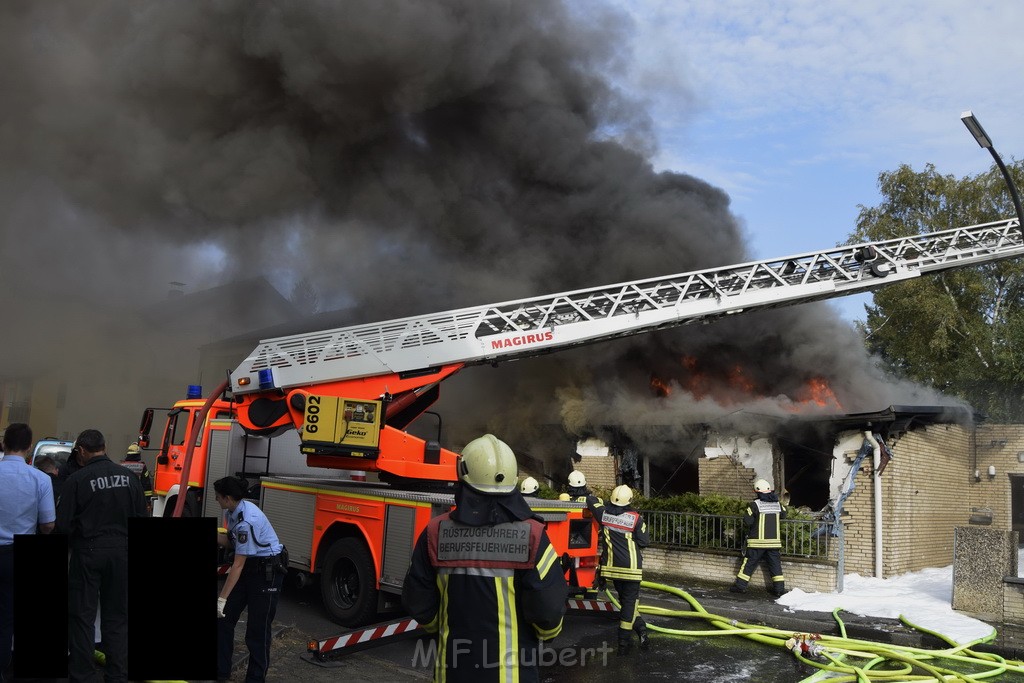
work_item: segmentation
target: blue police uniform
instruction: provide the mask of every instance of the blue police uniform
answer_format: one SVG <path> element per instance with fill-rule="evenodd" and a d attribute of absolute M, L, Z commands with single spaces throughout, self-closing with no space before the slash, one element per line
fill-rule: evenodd
<path fill-rule="evenodd" d="M 230 675 L 234 638 L 234 628 L 243 610 L 248 608 L 245 641 L 250 654 L 245 681 L 262 681 L 266 678 L 271 640 L 271 626 L 276 612 L 277 600 L 285 574 L 279 568 L 279 556 L 283 547 L 265 514 L 252 502 L 243 499 L 233 511 L 226 512 L 226 529 L 235 554 L 247 556 L 241 575 L 228 597 L 223 610 L 225 617 L 218 619 L 218 678 L 226 678 Z"/>
<path fill-rule="evenodd" d="M 13 633 L 14 565 L 13 544 L 15 534 L 35 534 L 39 524 L 48 524 L 55 521 L 55 509 L 50 479 L 47 475 L 34 467 L 27 465 L 24 458 L 18 455 L 8 454 L 0 462 L 0 530 L 0 678 L 10 662 Z"/>

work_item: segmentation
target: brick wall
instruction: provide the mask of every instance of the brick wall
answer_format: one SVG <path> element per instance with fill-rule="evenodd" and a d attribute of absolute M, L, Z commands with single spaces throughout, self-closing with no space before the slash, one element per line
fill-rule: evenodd
<path fill-rule="evenodd" d="M 907 433 L 894 446 L 894 459 L 882 476 L 883 488 L 883 568 L 885 577 L 930 567 L 942 567 L 953 563 L 954 528 L 965 524 L 969 517 L 969 485 L 965 472 L 970 460 L 970 432 L 959 425 L 931 425 L 926 428 Z"/>
<path fill-rule="evenodd" d="M 752 499 L 752 483 L 755 477 L 755 471 L 727 457 L 718 457 L 713 459 L 702 458 L 698 461 L 699 493 L 705 495 L 712 493 L 735 497 L 743 500 Z"/>
<path fill-rule="evenodd" d="M 1002 587 L 1002 599 L 1003 611 L 1002 620 L 1004 624 L 1024 625 L 1024 580 L 1012 578 L 1003 581 Z"/>
<path fill-rule="evenodd" d="M 970 506 L 991 509 L 993 513 L 992 526 L 1004 529 L 1012 529 L 1010 475 L 1024 475 L 1024 464 L 1019 461 L 1018 453 L 1024 452 L 1024 424 L 1002 425 L 993 424 L 979 426 L 976 439 L 976 462 L 971 461 L 965 475 L 970 482 Z M 980 481 L 974 483 L 973 472 L 975 465 L 980 475 Z M 989 466 L 996 467 L 996 476 L 992 479 L 988 475 Z"/>
<path fill-rule="evenodd" d="M 651 546 L 643 551 L 645 572 L 650 572 L 682 582 L 691 581 L 729 585 L 733 583 L 741 561 L 740 553 L 688 550 L 670 550 Z M 813 561 L 796 558 L 791 559 L 783 558 L 783 570 L 787 588 L 800 588 L 806 591 L 833 592 L 837 587 L 836 564 L 832 562 Z M 767 584 L 762 563 L 752 577 L 751 586 L 756 589 Z"/>
<path fill-rule="evenodd" d="M 616 460 L 613 456 L 583 456 L 575 468 L 584 473 L 586 477 L 588 487 L 593 491 L 600 490 L 609 491 L 619 484 L 616 480 L 617 473 Z"/>

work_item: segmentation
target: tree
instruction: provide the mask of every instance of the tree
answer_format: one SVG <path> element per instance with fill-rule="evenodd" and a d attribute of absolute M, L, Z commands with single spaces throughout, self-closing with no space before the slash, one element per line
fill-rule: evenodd
<path fill-rule="evenodd" d="M 881 357 L 894 372 L 961 398 L 997 421 L 1022 421 L 1024 412 L 1024 261 L 1013 259 L 927 276 L 877 290 L 866 310 L 866 321 L 859 324 L 871 352 Z M 921 173 L 905 165 L 878 176 L 882 201 L 877 207 L 861 207 L 852 241 L 875 241 L 987 222 L 1015 215 L 1001 174 L 995 166 L 982 175 L 958 179 L 950 175 L 939 175 L 930 163 Z M 1018 186 L 1024 174 L 1022 162 L 1015 162 L 1008 167 Z"/>

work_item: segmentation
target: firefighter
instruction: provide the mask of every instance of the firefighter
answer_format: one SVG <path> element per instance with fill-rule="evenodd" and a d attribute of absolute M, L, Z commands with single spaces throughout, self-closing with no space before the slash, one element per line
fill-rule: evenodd
<path fill-rule="evenodd" d="M 510 447 L 489 433 L 466 444 L 458 461 L 454 511 L 433 518 L 417 541 L 403 588 L 403 606 L 428 632 L 439 634 L 434 679 L 439 682 L 519 681 L 525 683 L 539 681 L 538 664 L 543 642 L 554 638 L 561 632 L 567 588 L 558 557 L 548 538 L 542 521 L 533 514 L 516 485 L 517 461 Z"/>
<path fill-rule="evenodd" d="M 536 497 L 539 489 L 539 483 L 534 477 L 528 476 L 520 483 L 520 491 L 524 497 L 525 496 Z"/>
<path fill-rule="evenodd" d="M 639 593 L 642 576 L 642 549 L 649 545 L 650 539 L 645 522 L 639 512 L 630 505 L 633 495 L 632 489 L 625 485 L 618 485 L 612 492 L 607 505 L 594 495 L 587 496 L 587 504 L 600 529 L 602 543 L 600 573 L 602 579 L 611 579 L 619 597 L 620 605 L 618 632 L 618 654 L 625 655 L 631 651 L 633 631 L 638 635 L 640 649 L 646 652 L 649 648 L 649 638 L 645 621 L 639 614 Z"/>
<path fill-rule="evenodd" d="M 75 440 L 81 467 L 64 481 L 57 507 L 56 532 L 67 534 L 70 551 L 68 574 L 69 677 L 71 681 L 91 680 L 95 677 L 94 653 L 96 612 L 100 606 L 100 625 L 106 658 L 105 677 L 106 681 L 127 681 L 128 611 L 128 518 L 144 516 L 144 502 L 140 482 L 127 469 L 110 461 L 105 452 L 105 439 L 99 430 L 86 429 Z"/>
<path fill-rule="evenodd" d="M 587 497 L 591 495 L 591 491 L 587 487 L 587 482 L 584 473 L 578 470 L 573 470 L 568 477 L 568 485 L 566 493 L 568 494 L 568 500 L 579 502 L 586 502 Z"/>
<path fill-rule="evenodd" d="M 747 541 L 743 560 L 734 584 L 729 590 L 735 593 L 745 593 L 752 574 L 763 559 L 771 573 L 773 585 L 769 592 L 778 598 L 786 593 L 785 584 L 781 563 L 781 521 L 786 515 L 786 509 L 781 504 L 770 483 L 763 479 L 758 479 L 753 486 L 756 498 L 746 509 L 744 520 L 747 527 Z"/>
<path fill-rule="evenodd" d="M 287 565 L 283 546 L 265 514 L 253 502 L 246 500 L 247 482 L 236 477 L 225 477 L 214 482 L 215 500 L 226 512 L 226 532 L 218 535 L 219 544 L 234 550 L 234 558 L 217 601 L 218 631 L 218 679 L 227 680 L 231 673 L 234 644 L 234 629 L 244 609 L 248 609 L 245 639 L 249 652 L 245 681 L 265 681 L 267 673 L 272 633 L 271 629 Z"/>
<path fill-rule="evenodd" d="M 142 486 L 147 504 L 147 513 L 151 515 L 152 507 L 152 478 L 147 466 L 142 460 L 141 455 L 142 451 L 140 446 L 137 443 L 133 443 L 128 446 L 125 457 L 121 462 L 121 465 L 133 472 L 139 479 Z"/>

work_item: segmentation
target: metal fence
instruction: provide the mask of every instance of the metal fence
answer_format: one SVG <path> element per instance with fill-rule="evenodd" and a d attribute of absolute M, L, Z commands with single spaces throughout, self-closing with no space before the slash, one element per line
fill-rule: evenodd
<path fill-rule="evenodd" d="M 696 548 L 738 550 L 745 546 L 746 532 L 743 517 L 647 510 L 642 513 L 648 527 L 652 543 L 669 548 Z M 782 555 L 794 557 L 835 559 L 834 553 L 841 544 L 833 537 L 831 523 L 815 519 L 805 520 L 782 520 Z"/>

